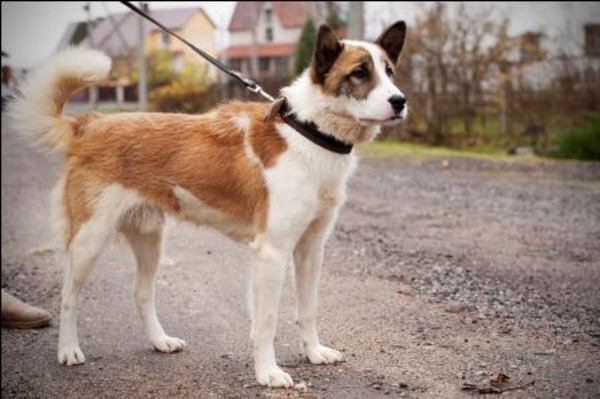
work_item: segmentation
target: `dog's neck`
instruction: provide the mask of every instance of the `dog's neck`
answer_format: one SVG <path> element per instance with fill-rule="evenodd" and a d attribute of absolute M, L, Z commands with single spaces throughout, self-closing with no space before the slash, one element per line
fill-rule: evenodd
<path fill-rule="evenodd" d="M 351 144 L 355 144 L 371 140 L 380 132 L 381 126 L 361 126 L 359 122 L 349 115 L 344 114 L 342 110 L 337 110 L 334 105 L 341 101 L 324 94 L 319 86 L 311 81 L 310 76 L 306 71 L 289 86 L 282 89 L 281 91 L 289 103 L 290 107 L 300 120 L 314 122 L 322 132 L 329 134 L 346 143 Z"/>

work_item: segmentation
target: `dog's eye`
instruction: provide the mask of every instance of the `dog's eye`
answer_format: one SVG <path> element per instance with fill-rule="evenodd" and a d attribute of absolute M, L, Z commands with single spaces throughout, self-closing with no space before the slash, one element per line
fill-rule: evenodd
<path fill-rule="evenodd" d="M 385 70 L 387 75 L 391 77 L 394 76 L 394 72 L 390 65 L 386 65 L 386 69 Z"/>
<path fill-rule="evenodd" d="M 368 72 L 364 69 L 362 68 L 354 70 L 351 74 L 351 76 L 358 79 L 362 79 L 360 80 L 367 78 L 368 74 Z"/>

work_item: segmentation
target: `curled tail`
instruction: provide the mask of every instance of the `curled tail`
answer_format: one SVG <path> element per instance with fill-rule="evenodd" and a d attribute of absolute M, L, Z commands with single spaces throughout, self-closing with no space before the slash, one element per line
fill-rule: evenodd
<path fill-rule="evenodd" d="M 20 94 L 8 105 L 8 116 L 11 120 L 14 128 L 36 145 L 48 147 L 55 151 L 63 153 L 68 149 L 73 133 L 73 119 L 62 115 L 63 108 L 69 97 L 76 91 L 85 87 L 106 79 L 111 67 L 111 60 L 104 53 L 89 49 L 72 47 L 57 54 L 40 67 L 32 71 L 20 87 Z"/>

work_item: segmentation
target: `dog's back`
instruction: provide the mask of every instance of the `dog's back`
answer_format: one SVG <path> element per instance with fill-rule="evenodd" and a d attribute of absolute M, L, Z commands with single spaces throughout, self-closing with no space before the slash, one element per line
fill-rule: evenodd
<path fill-rule="evenodd" d="M 109 115 L 88 113 L 72 117 L 61 114 L 65 104 L 73 92 L 106 79 L 111 61 L 103 54 L 92 50 L 73 48 L 59 54 L 28 78 L 20 96 L 9 106 L 8 115 L 17 129 L 39 148 L 52 150 L 65 156 L 65 172 L 54 192 L 54 211 L 57 228 L 67 248 L 82 225 L 92 217 L 95 205 L 108 186 L 117 185 L 131 189 L 141 196 L 136 203 L 180 216 L 200 224 L 207 223 L 233 238 L 248 241 L 266 227 L 267 195 L 261 168 L 272 166 L 280 153 L 285 150 L 286 144 L 276 131 L 274 123 L 264 121 L 269 105 L 265 103 L 229 103 L 205 115 L 150 113 L 124 113 Z M 203 200 L 206 204 L 238 221 L 236 226 L 215 219 L 214 215 L 201 215 L 195 203 L 182 209 L 181 200 L 175 196 L 177 192 L 184 196 L 188 193 Z"/>

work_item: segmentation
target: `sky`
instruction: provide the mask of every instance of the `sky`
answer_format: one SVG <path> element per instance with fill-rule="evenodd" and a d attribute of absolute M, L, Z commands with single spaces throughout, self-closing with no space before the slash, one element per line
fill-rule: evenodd
<path fill-rule="evenodd" d="M 2 50 L 9 53 L 9 59 L 2 62 L 26 69 L 42 62 L 54 52 L 69 22 L 87 20 L 84 6 L 87 2 L 24 2 L 3 2 L 1 12 Z M 580 46 L 583 38 L 583 23 L 600 23 L 600 2 L 495 2 L 498 15 L 507 15 L 510 21 L 510 33 L 517 34 L 529 30 L 544 30 L 552 40 L 558 37 L 571 41 L 571 45 L 575 47 Z M 400 19 L 406 20 L 409 27 L 416 17 L 430 2 L 365 2 L 366 34 L 368 38 L 375 38 L 383 27 Z M 213 20 L 219 29 L 218 39 L 220 43 L 227 43 L 226 29 L 236 2 L 223 1 L 219 2 L 148 2 L 151 9 L 198 6 L 203 8 Z M 117 2 L 91 2 L 91 18 L 107 16 L 105 8 L 112 12 L 127 11 L 126 7 Z M 472 9 L 489 6 L 490 2 L 478 2 L 467 5 Z"/>

